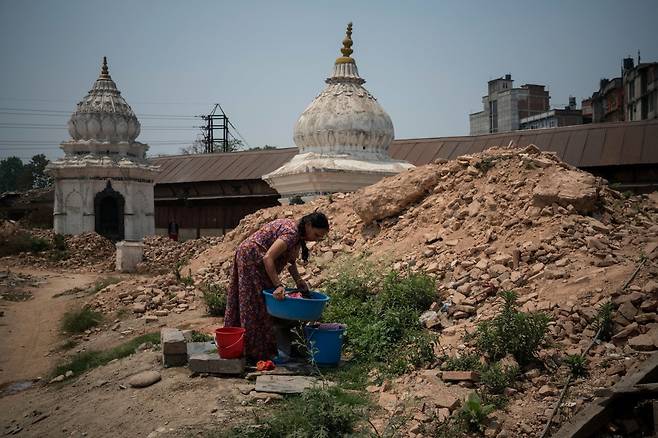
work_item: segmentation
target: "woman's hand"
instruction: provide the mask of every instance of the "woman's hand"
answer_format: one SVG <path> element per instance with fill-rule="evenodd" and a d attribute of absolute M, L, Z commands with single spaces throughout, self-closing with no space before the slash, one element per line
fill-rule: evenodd
<path fill-rule="evenodd" d="M 277 286 L 273 293 L 273 297 L 278 300 L 283 300 L 285 297 L 285 287 L 282 285 L 278 285 L 280 286 Z"/>
<path fill-rule="evenodd" d="M 307 292 L 309 291 L 309 287 L 307 283 L 303 280 L 300 279 L 296 284 L 297 289 L 298 289 L 301 291 Z"/>

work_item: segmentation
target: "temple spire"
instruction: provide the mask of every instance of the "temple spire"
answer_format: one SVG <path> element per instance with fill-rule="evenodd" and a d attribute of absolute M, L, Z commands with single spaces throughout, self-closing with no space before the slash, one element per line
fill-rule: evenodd
<path fill-rule="evenodd" d="M 353 53 L 352 47 L 353 43 L 351 38 L 352 32 L 352 21 L 347 24 L 346 36 L 342 42 L 343 46 L 340 50 L 343 56 L 336 59 L 336 64 L 351 63 L 355 63 L 354 59 L 349 56 Z"/>
<path fill-rule="evenodd" d="M 103 62 L 101 72 L 101 78 L 108 79 L 110 78 L 109 71 L 107 63 L 107 59 L 104 55 L 103 60 Z"/>

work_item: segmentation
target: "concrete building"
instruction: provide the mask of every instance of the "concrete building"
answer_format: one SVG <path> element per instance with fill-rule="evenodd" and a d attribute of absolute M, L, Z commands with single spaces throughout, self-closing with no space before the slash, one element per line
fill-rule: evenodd
<path fill-rule="evenodd" d="M 470 135 L 478 135 L 501 132 L 507 132 L 520 129 L 520 120 L 529 117 L 549 111 L 550 96 L 544 85 L 530 84 L 523 85 L 519 88 L 514 88 L 511 75 L 507 74 L 503 77 L 488 81 L 488 94 L 482 98 L 483 110 L 469 115 L 470 129 Z"/>
<path fill-rule="evenodd" d="M 624 111 L 626 120 L 631 121 L 653 119 L 658 118 L 658 63 L 640 63 L 640 59 L 638 54 L 638 65 L 634 66 L 633 58 L 626 58 L 623 62 L 623 80 L 624 102 Z"/>
<path fill-rule="evenodd" d="M 154 200 L 153 189 L 157 168 L 147 162 L 145 154 L 149 145 L 134 141 L 140 132 L 140 124 L 131 108 L 123 98 L 109 74 L 106 58 L 104 58 L 100 75 L 89 92 L 77 106 L 68 123 L 68 128 L 71 139 L 60 144 L 65 156 L 48 164 L 48 171 L 54 178 L 54 228 L 56 233 L 73 234 L 94 231 L 115 241 L 124 240 L 138 241 L 147 235 L 154 234 Z"/>
<path fill-rule="evenodd" d="M 583 124 L 583 115 L 582 110 L 576 108 L 576 98 L 569 96 L 569 105 L 562 109 L 553 109 L 543 113 L 520 119 L 520 130 L 533 129 L 538 129 L 551 128 Z"/>
<path fill-rule="evenodd" d="M 583 108 L 587 107 L 591 107 L 591 123 L 597 123 L 616 122 L 625 120 L 623 107 L 624 97 L 624 89 L 621 76 L 611 79 L 604 78 L 600 80 L 598 91 L 594 92 L 591 98 L 584 100 L 582 103 Z"/>
<path fill-rule="evenodd" d="M 301 114 L 294 128 L 293 139 L 299 150 L 291 160 L 269 173 L 263 175 L 263 179 L 282 196 L 284 202 L 293 197 L 308 198 L 323 194 L 353 191 L 376 182 L 384 177 L 396 174 L 413 166 L 407 162 L 390 159 L 388 149 L 394 137 L 393 124 L 389 116 L 371 93 L 363 87 L 365 80 L 359 76 L 356 61 L 352 56 L 352 23 L 349 23 L 341 51 L 342 56 L 336 59 L 331 76 L 325 80 L 326 87 Z"/>

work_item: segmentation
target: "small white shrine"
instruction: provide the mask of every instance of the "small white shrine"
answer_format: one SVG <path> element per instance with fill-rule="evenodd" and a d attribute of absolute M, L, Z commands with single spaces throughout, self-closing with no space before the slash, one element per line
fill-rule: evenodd
<path fill-rule="evenodd" d="M 154 178 L 158 168 L 149 164 L 146 159 L 147 144 L 135 141 L 140 132 L 140 124 L 131 108 L 125 101 L 108 71 L 107 61 L 104 57 L 101 73 L 90 91 L 78 104 L 68 123 L 68 129 L 71 139 L 60 144 L 65 156 L 49 164 L 48 170 L 55 180 L 54 231 L 63 234 L 77 234 L 94 231 L 114 241 L 140 241 L 144 236 L 154 234 Z"/>
<path fill-rule="evenodd" d="M 307 198 L 323 194 L 354 191 L 361 187 L 373 184 L 383 177 L 395 174 L 414 166 L 408 162 L 392 160 L 387 152 L 394 137 L 394 129 L 391 119 L 374 97 L 362 86 L 366 81 L 360 77 L 352 53 L 352 23 L 349 23 L 341 51 L 343 55 L 336 59 L 332 75 L 325 80 L 327 86 L 312 102 L 300 116 L 294 129 L 294 141 L 300 151 L 288 162 L 262 178 L 284 198 L 296 196 Z"/>

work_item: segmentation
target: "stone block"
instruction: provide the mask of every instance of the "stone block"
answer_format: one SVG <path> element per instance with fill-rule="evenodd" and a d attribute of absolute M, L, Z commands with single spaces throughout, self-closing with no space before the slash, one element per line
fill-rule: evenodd
<path fill-rule="evenodd" d="M 121 241 L 116 244 L 116 270 L 122 272 L 135 272 L 138 263 L 140 263 L 143 259 L 144 246 L 142 242 Z"/>
<path fill-rule="evenodd" d="M 477 382 L 479 379 L 479 373 L 472 371 L 442 371 L 442 380 L 448 382 L 453 382 L 466 381 Z"/>
<path fill-rule="evenodd" d="M 240 374 L 244 373 L 245 367 L 245 358 L 233 359 L 221 359 L 217 353 L 202 353 L 189 356 L 189 367 L 193 372 L 215 374 Z"/>
<path fill-rule="evenodd" d="M 161 328 L 161 341 L 162 349 L 163 353 L 167 355 L 172 354 L 178 354 L 187 355 L 187 347 L 185 339 L 181 330 L 176 329 L 172 328 Z"/>

